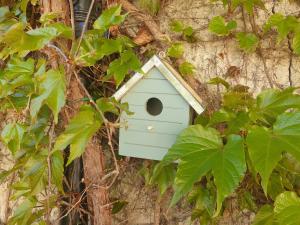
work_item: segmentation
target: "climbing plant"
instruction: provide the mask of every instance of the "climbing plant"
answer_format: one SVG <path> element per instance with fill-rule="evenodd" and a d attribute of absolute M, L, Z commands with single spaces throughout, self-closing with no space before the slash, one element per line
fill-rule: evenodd
<path fill-rule="evenodd" d="M 105 38 L 104 34 L 112 25 L 118 25 L 124 21 L 126 14 L 121 14 L 121 6 L 117 5 L 108 9 L 101 14 L 93 24 L 93 29 L 85 32 L 81 39 L 72 40 L 73 29 L 59 21 L 59 15 L 55 13 L 49 13 L 41 15 L 34 28 L 28 21 L 26 14 L 27 4 L 36 5 L 36 1 L 22 1 L 11 8 L 4 6 L 0 8 L 0 58 L 3 63 L 0 70 L 0 111 L 8 113 L 8 118 L 1 132 L 1 141 L 10 152 L 10 157 L 14 165 L 8 170 L 0 171 L 0 183 L 9 178 L 13 180 L 11 187 L 12 193 L 10 197 L 11 201 L 19 203 L 6 224 L 50 224 L 50 216 L 54 208 L 61 206 L 60 194 L 64 193 L 63 182 L 64 168 L 82 155 L 89 140 L 103 125 L 107 126 L 108 122 L 104 115 L 108 112 L 118 115 L 122 111 L 129 112 L 126 104 L 120 104 L 112 98 L 87 99 L 77 99 L 83 103 L 78 113 L 71 118 L 64 131 L 59 130 L 59 125 L 62 121 L 60 115 L 66 104 L 66 97 L 69 84 L 67 73 L 71 68 L 93 66 L 103 58 L 114 55 L 114 59 L 109 63 L 108 68 L 104 76 L 106 80 L 113 79 L 118 86 L 130 71 L 140 70 L 140 62 L 133 50 L 134 44 L 125 35 L 110 39 Z M 65 64 L 54 68 L 50 60 L 45 57 L 45 52 L 50 49 L 54 51 L 65 60 Z M 69 52 L 58 44 L 63 42 L 72 44 L 72 51 Z M 70 145 L 69 153 L 63 152 Z"/>
<path fill-rule="evenodd" d="M 121 104 L 111 98 L 89 96 L 75 100 L 82 103 L 79 112 L 72 117 L 62 131 L 61 124 L 67 122 L 61 118 L 65 108 L 76 103 L 67 101 L 67 93 L 70 87 L 70 71 L 74 71 L 79 84 L 85 87 L 76 73 L 85 67 L 96 67 L 100 63 L 105 64 L 101 83 L 112 81 L 116 89 L 131 71 L 139 71 L 141 64 L 134 50 L 135 45 L 128 37 L 120 34 L 109 39 L 106 38 L 108 30 L 123 23 L 127 15 L 122 13 L 120 5 L 111 7 L 103 12 L 78 40 L 73 37 L 74 29 L 61 22 L 59 14 L 51 13 L 36 15 L 38 19 L 29 18 L 28 11 L 39 5 L 38 1 L 23 0 L 0 8 L 0 111 L 7 113 L 8 120 L 4 122 L 1 132 L 1 141 L 9 151 L 8 159 L 14 163 L 10 169 L 0 171 L 0 183 L 10 179 L 12 192 L 10 200 L 17 205 L 7 224 L 49 224 L 51 214 L 54 208 L 62 204 L 64 172 L 64 168 L 82 155 L 89 140 L 98 131 L 110 125 L 117 126 L 116 121 L 110 122 L 105 116 L 108 111 L 118 117 L 121 112 L 130 113 L 127 104 Z M 141 171 L 146 178 L 146 183 L 158 186 L 162 196 L 171 184 L 174 188 L 174 194 L 170 205 L 174 205 L 184 196 L 194 207 L 192 219 L 200 218 L 201 224 L 214 224 L 222 212 L 226 198 L 235 192 L 241 200 L 245 200 L 247 207 L 256 212 L 255 225 L 266 224 L 299 225 L 299 212 L 300 202 L 297 191 L 299 187 L 300 135 L 300 99 L 297 88 L 273 89 L 264 90 L 256 96 L 252 94 L 248 87 L 240 85 L 230 85 L 227 81 L 220 78 L 214 78 L 209 83 L 213 85 L 223 86 L 222 103 L 218 110 L 197 117 L 194 124 L 183 131 L 165 157 L 163 161 Z M 230 38 L 236 40 L 237 47 L 246 53 L 256 53 L 261 56 L 261 43 L 275 33 L 278 44 L 288 40 L 293 54 L 300 55 L 300 24 L 297 16 L 274 13 L 268 17 L 261 27 L 255 24 L 258 10 L 265 10 L 264 0 L 214 0 L 222 3 L 227 13 L 211 18 L 207 28 L 218 38 Z M 167 56 L 178 63 L 178 68 L 183 76 L 196 74 L 196 68 L 184 59 L 184 42 L 194 43 L 198 41 L 196 30 L 183 22 L 175 20 L 170 23 L 171 31 L 180 36 L 180 40 L 174 42 L 167 40 Z M 251 30 L 243 29 L 235 15 L 236 10 L 242 10 L 251 19 Z M 160 7 L 159 1 L 144 1 L 137 1 L 152 14 L 157 14 Z M 54 66 L 48 51 L 52 51 L 63 60 L 64 64 Z M 263 193 L 264 197 L 256 196 L 256 192 Z M 65 47 L 71 45 L 70 51 Z"/>

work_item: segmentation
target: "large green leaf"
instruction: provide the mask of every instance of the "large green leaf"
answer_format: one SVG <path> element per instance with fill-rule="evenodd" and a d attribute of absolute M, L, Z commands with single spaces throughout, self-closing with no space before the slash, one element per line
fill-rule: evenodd
<path fill-rule="evenodd" d="M 279 140 L 275 139 L 270 131 L 261 127 L 257 127 L 249 131 L 247 139 L 247 143 L 250 157 L 256 170 L 261 175 L 262 181 L 262 187 L 267 195 L 267 189 L 270 175 L 277 164 L 281 158 L 281 154 L 284 146 Z"/>
<path fill-rule="evenodd" d="M 126 16 L 126 13 L 125 15 L 121 15 L 121 5 L 116 5 L 118 6 L 114 6 L 102 12 L 101 16 L 95 21 L 93 26 L 95 30 L 96 29 L 100 30 L 102 32 L 106 31 L 109 27 L 114 25 L 118 25 L 124 21 Z"/>
<path fill-rule="evenodd" d="M 217 189 L 217 204 L 216 215 L 220 212 L 223 200 L 237 187 L 246 169 L 242 137 L 235 135 L 228 136 L 227 144 L 223 145 L 222 140 L 219 134 L 215 129 L 209 128 L 204 128 L 200 125 L 194 125 L 186 129 L 181 133 L 176 142 L 170 149 L 161 164 L 171 163 L 179 159 L 179 165 L 175 180 L 175 192 L 171 204 L 175 204 L 181 197 L 191 190 L 193 184 L 208 172 L 212 171 Z"/>
<path fill-rule="evenodd" d="M 281 142 L 284 146 L 283 151 L 286 151 L 292 155 L 300 162 L 300 112 L 288 112 L 281 115 L 277 118 L 276 122 L 273 127 L 273 132 L 276 139 Z"/>
<path fill-rule="evenodd" d="M 262 180 L 262 186 L 266 195 L 270 176 L 272 172 L 281 158 L 282 151 L 288 152 L 292 155 L 297 159 L 300 160 L 300 112 L 288 112 L 290 113 L 285 113 L 279 116 L 273 127 L 273 130 L 265 129 L 261 127 L 257 127 L 250 130 L 247 139 L 247 143 L 251 160 L 254 166 L 257 171 L 261 176 Z"/>
<path fill-rule="evenodd" d="M 8 147 L 12 153 L 14 155 L 21 147 L 21 143 L 25 132 L 25 128 L 23 125 L 16 123 L 9 123 L 11 124 L 7 124 L 2 131 L 1 136 L 1 138 L 3 141 Z"/>
<path fill-rule="evenodd" d="M 262 92 L 257 96 L 257 108 L 254 108 L 253 112 L 250 113 L 255 114 L 257 115 L 259 119 L 265 119 L 270 122 L 273 122 L 277 116 L 289 109 L 294 108 L 298 108 L 299 110 L 300 104 L 300 95 L 296 94 L 294 94 L 295 89 L 293 88 L 288 88 L 284 90 L 273 89 L 269 89 Z"/>
<path fill-rule="evenodd" d="M 91 106 L 82 106 L 78 114 L 74 116 L 63 133 L 59 135 L 54 146 L 54 150 L 64 150 L 70 144 L 70 155 L 68 159 L 67 165 L 69 165 L 73 160 L 81 155 L 84 151 L 87 144 L 89 140 L 97 131 L 101 127 L 102 121 L 97 116 L 96 112 L 92 108 Z"/>
<path fill-rule="evenodd" d="M 33 98 L 31 102 L 30 113 L 33 118 L 37 118 L 36 117 L 43 104 L 46 104 L 52 111 L 54 115 L 55 121 L 56 123 L 58 120 L 58 114 L 65 103 L 65 93 L 66 89 L 65 78 L 64 73 L 58 70 L 54 70 L 52 69 L 48 71 L 42 76 L 38 78 L 42 80 L 40 80 L 39 87 L 39 94 L 37 97 Z"/>
<path fill-rule="evenodd" d="M 281 194 L 276 198 L 274 211 L 278 225 L 299 225 L 300 221 L 300 199 L 295 192 L 285 192 Z"/>

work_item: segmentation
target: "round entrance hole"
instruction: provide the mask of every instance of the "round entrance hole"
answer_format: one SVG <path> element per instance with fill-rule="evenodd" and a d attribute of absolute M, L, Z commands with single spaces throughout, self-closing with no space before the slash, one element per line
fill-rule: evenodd
<path fill-rule="evenodd" d="M 146 104 L 146 109 L 149 114 L 154 116 L 158 115 L 162 112 L 163 108 L 163 105 L 161 101 L 157 98 L 152 98 L 148 99 L 148 100 Z"/>

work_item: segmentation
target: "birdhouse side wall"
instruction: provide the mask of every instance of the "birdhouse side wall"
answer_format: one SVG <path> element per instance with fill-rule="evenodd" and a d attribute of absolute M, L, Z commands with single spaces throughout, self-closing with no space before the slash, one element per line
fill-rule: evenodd
<path fill-rule="evenodd" d="M 129 116 L 124 113 L 121 116 L 121 122 L 119 146 L 119 151 L 120 155 L 128 156 L 147 159 L 161 160 L 168 150 L 175 142 L 178 135 L 189 125 L 190 119 L 190 106 L 172 85 L 156 68 L 154 68 L 142 79 L 123 97 L 122 102 L 128 102 L 130 111 L 134 112 L 134 115 Z M 152 98 L 157 98 L 162 104 L 162 112 L 158 115 L 151 115 L 147 110 L 147 101 Z"/>

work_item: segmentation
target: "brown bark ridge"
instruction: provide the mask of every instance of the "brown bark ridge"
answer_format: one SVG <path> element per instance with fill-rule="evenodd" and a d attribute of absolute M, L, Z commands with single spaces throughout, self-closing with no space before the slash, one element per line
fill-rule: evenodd
<path fill-rule="evenodd" d="M 101 143 L 95 135 L 88 143 L 83 155 L 84 173 L 84 179 L 87 190 L 89 209 L 93 216 L 91 223 L 94 225 L 111 225 L 112 222 L 111 217 L 111 209 L 102 206 L 110 204 L 109 203 L 108 193 L 105 186 L 101 186 L 102 177 L 104 174 L 104 157 L 102 153 Z M 71 81 L 68 86 L 67 97 L 68 102 L 77 102 L 79 103 L 70 105 L 64 109 L 65 116 L 63 116 L 65 124 L 67 124 L 67 120 L 76 114 L 82 104 L 77 100 L 85 97 L 84 93 L 74 76 L 72 76 L 73 70 L 76 68 L 69 68 L 67 71 L 67 79 Z M 66 0 L 41 0 L 43 13 L 52 12 L 61 12 L 63 20 L 66 24 L 70 24 L 70 17 L 69 2 Z M 65 63 L 57 54 L 56 59 L 56 63 L 53 62 L 53 66 Z M 49 56 L 49 58 L 53 59 L 53 55 Z"/>

